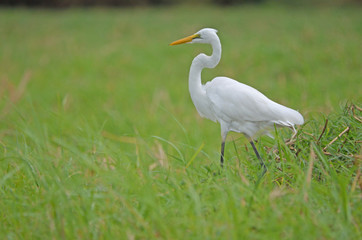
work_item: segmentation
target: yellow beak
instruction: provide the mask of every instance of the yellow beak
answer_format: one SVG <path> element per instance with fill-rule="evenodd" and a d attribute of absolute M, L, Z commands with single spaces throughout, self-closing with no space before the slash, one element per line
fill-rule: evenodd
<path fill-rule="evenodd" d="M 198 34 L 194 34 L 194 35 L 189 36 L 175 41 L 169 44 L 170 45 L 176 45 L 190 42 L 194 39 L 200 37 Z"/>

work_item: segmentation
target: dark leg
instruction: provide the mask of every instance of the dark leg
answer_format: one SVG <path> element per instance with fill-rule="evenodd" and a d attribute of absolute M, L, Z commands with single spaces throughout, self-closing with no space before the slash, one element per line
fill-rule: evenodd
<path fill-rule="evenodd" d="M 225 141 L 222 141 L 221 148 L 221 156 L 220 161 L 221 167 L 223 167 L 224 159 L 224 155 Z"/>
<path fill-rule="evenodd" d="M 256 155 L 259 160 L 261 165 L 264 169 L 263 175 L 265 173 L 267 169 L 264 163 L 257 150 L 255 146 L 253 141 L 251 139 L 250 144 L 251 144 Z"/>

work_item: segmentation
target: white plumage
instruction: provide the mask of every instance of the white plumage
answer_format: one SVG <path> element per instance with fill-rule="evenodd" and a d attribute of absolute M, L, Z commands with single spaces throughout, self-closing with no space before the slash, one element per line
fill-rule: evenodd
<path fill-rule="evenodd" d="M 176 41 L 169 45 L 175 45 L 185 43 L 204 43 L 211 44 L 213 51 L 211 56 L 200 54 L 194 58 L 190 69 L 189 80 L 189 89 L 192 100 L 198 112 L 201 116 L 220 123 L 221 127 L 222 142 L 221 149 L 221 165 L 223 165 L 224 157 L 224 149 L 227 132 L 232 131 L 242 133 L 248 138 L 254 150 L 262 165 L 265 167 L 259 154 L 256 149 L 252 139 L 256 134 L 268 134 L 268 129 L 275 127 L 273 126 L 294 128 L 294 125 L 301 125 L 304 121 L 303 117 L 299 112 L 279 104 L 271 100 L 257 90 L 247 85 L 226 77 L 217 77 L 203 85 L 201 81 L 201 71 L 205 68 L 213 68 L 219 63 L 221 56 L 221 46 L 220 41 L 217 35 L 217 30 L 209 28 L 205 28 L 190 36 Z"/>

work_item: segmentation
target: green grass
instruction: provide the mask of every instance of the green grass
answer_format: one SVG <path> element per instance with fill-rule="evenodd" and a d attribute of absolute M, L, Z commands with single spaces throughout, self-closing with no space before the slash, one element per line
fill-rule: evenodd
<path fill-rule="evenodd" d="M 360 239 L 362 215 L 360 166 L 361 156 L 361 112 L 350 101 L 361 107 L 361 46 L 362 24 L 359 8 L 303 8 L 261 7 L 213 8 L 200 6 L 195 8 L 93 9 L 78 9 L 59 11 L 46 10 L 0 9 L 0 239 Z M 203 27 L 218 28 L 223 46 L 222 60 L 217 68 L 203 71 L 203 79 L 209 80 L 218 75 L 226 75 L 255 87 L 274 100 L 298 110 L 305 116 L 306 123 L 300 128 L 295 143 L 285 144 L 292 132 L 278 129 L 275 140 L 261 137 L 257 145 L 269 169 L 262 179 L 258 162 L 243 136 L 231 135 L 226 147 L 226 163 L 223 170 L 219 166 L 220 129 L 217 124 L 199 117 L 190 99 L 187 85 L 188 69 L 194 56 L 201 51 L 210 52 L 209 46 L 193 45 L 170 47 L 168 43 L 198 30 Z"/>

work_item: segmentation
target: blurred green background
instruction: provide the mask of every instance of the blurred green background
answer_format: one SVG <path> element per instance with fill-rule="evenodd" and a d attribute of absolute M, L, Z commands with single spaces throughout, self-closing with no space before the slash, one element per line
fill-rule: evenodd
<path fill-rule="evenodd" d="M 228 76 L 258 89 L 271 99 L 299 110 L 308 118 L 309 114 L 322 112 L 328 113 L 347 101 L 360 100 L 361 92 L 360 82 L 361 72 L 361 20 L 358 7 L 322 7 L 316 8 L 255 5 L 237 6 L 226 8 L 200 5 L 195 7 L 182 6 L 165 8 L 70 9 L 59 11 L 40 9 L 2 9 L 0 27 L 2 82 L 4 91 L 18 85 L 24 77 L 28 78 L 26 90 L 15 106 L 20 109 L 36 106 L 36 110 L 44 113 L 64 111 L 68 115 L 81 113 L 87 117 L 95 117 L 109 121 L 122 129 L 122 134 L 135 131 L 129 124 L 145 130 L 169 120 L 170 113 L 187 125 L 198 118 L 189 97 L 187 82 L 189 67 L 194 56 L 203 51 L 210 54 L 209 46 L 200 45 L 168 46 L 171 41 L 195 32 L 204 27 L 218 28 L 223 48 L 221 63 L 215 69 L 203 71 L 203 82 L 220 75 Z M 175 127 L 171 125 L 165 132 L 172 132 Z M 4 97 L 9 96 L 3 91 Z"/>
<path fill-rule="evenodd" d="M 295 1 L 281 0 L 277 1 L 271 0 L 201 0 L 197 1 L 187 0 L 123 0 L 54 0 L 50 1 L 44 0 L 4 0 L 0 3 L 4 5 L 17 6 L 21 5 L 26 6 L 36 6 L 58 7 L 91 6 L 147 6 L 164 5 L 189 4 L 214 4 L 222 6 L 246 4 L 250 4 L 276 3 L 280 3 L 288 5 L 309 5 L 313 6 L 324 5 L 336 5 L 357 4 L 362 2 L 359 0 L 293 0 Z"/>

